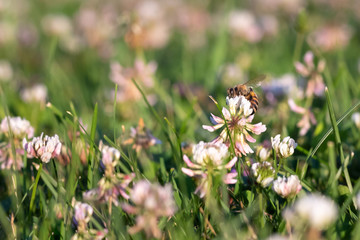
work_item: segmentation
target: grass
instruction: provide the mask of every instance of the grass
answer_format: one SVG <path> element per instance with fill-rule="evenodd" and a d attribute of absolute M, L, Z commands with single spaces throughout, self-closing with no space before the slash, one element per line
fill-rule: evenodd
<path fill-rule="evenodd" d="M 38 0 L 27 4 L 26 14 L 20 6 L 5 7 L 0 18 L 15 33 L 24 25 L 27 30 L 35 29 L 36 41 L 28 46 L 15 38 L 11 41 L 0 39 L 0 58 L 11 65 L 12 75 L 8 81 L 3 80 L 0 69 L 0 117 L 7 126 L 11 123 L 7 116 L 26 118 L 35 130 L 34 136 L 58 134 L 63 146 L 62 159 L 53 157 L 48 164 L 22 153 L 22 142 L 11 129 L 7 132 L 0 128 L 0 164 L 7 163 L 11 157 L 18 157 L 23 166 L 19 171 L 14 164 L 7 168 L 1 164 L 0 177 L 0 237 L 6 239 L 69 239 L 78 231 L 74 219 L 74 200 L 86 203 L 93 207 L 93 213 L 85 228 L 100 231 L 107 229 L 107 239 L 141 239 L 155 237 L 142 230 L 134 234 L 129 234 L 129 229 L 137 224 L 137 215 L 124 210 L 124 203 L 135 205 L 135 200 L 116 195 L 117 205 L 109 201 L 86 201 L 83 194 L 99 186 L 100 180 L 106 176 L 99 141 L 119 151 L 121 156 L 112 174 L 136 174 L 124 191 L 131 195 L 131 190 L 141 179 L 162 185 L 170 184 L 173 191 L 171 195 L 177 210 L 172 214 L 158 217 L 155 225 L 161 230 L 161 239 L 265 239 L 274 234 L 306 239 L 316 233 L 315 239 L 356 239 L 359 231 L 359 216 L 357 198 L 360 188 L 360 143 L 360 130 L 351 117 L 360 107 L 358 57 L 359 46 L 357 16 L 353 8 L 337 9 L 307 0 L 302 11 L 290 13 L 283 9 L 270 13 L 278 21 L 278 32 L 251 44 L 244 35 L 236 35 L 228 26 L 228 18 L 233 10 L 246 9 L 254 13 L 258 24 L 264 14 L 251 3 L 230 1 L 223 5 L 215 1 L 194 4 L 187 1 L 175 10 L 163 3 L 165 13 L 170 32 L 168 42 L 159 48 L 132 48 L 125 38 L 135 15 L 133 8 L 110 1 L 107 9 L 105 3 L 61 2 L 46 3 Z M 225 184 L 222 178 L 229 170 L 216 171 L 203 166 L 209 173 L 206 197 L 201 199 L 195 192 L 201 179 L 187 176 L 181 168 L 187 167 L 183 159 L 184 154 L 193 160 L 191 146 L 201 141 L 210 142 L 218 136 L 221 130 L 210 133 L 201 127 L 209 124 L 210 113 L 225 118 L 221 108 L 226 107 L 226 89 L 262 74 L 270 76 L 260 88 L 254 88 L 261 102 L 252 122 L 266 124 L 267 131 L 258 135 L 250 133 L 257 141 L 249 144 L 254 153 L 240 156 L 232 171 L 237 173 L 236 184 Z M 298 145 L 291 157 L 282 158 L 270 147 L 268 160 L 275 170 L 274 178 L 298 175 L 303 189 L 292 199 L 281 198 L 274 190 L 274 183 L 263 188 L 249 172 L 253 163 L 261 161 L 257 148 L 270 145 L 270 139 L 280 133 L 282 139 L 289 135 Z M 332 200 L 337 210 L 336 219 L 327 227 L 318 231 L 298 220 L 300 230 L 284 217 L 285 210 L 293 207 L 302 199 L 316 192 Z M 318 27 L 333 20 L 352 27 L 352 36 L 347 44 L 329 51 L 323 49 L 310 39 Z M 305 91 L 310 78 L 301 76 L 294 67 L 294 61 L 302 62 L 306 51 L 313 51 L 316 66 L 322 58 L 326 61 L 326 67 L 320 74 L 326 87 L 321 94 L 306 96 Z M 123 82 L 112 82 L 112 63 L 117 62 L 124 68 L 135 69 L 140 59 L 146 68 L 151 61 L 158 63 L 154 74 L 148 74 L 149 68 Z M 46 15 L 55 13 L 65 15 L 73 28 L 67 35 L 48 33 L 41 22 Z M 191 13 L 194 9 L 207 16 L 209 23 L 203 23 L 206 30 L 190 28 L 198 25 L 179 22 L 176 13 L 188 6 L 182 15 Z M 288 103 L 289 98 L 314 115 L 317 124 L 311 124 L 306 134 L 302 135 L 298 123 L 305 114 L 298 114 L 291 110 Z M 23 91 L 36 83 L 45 84 L 47 91 L 46 102 L 23 100 Z M 79 17 L 86 7 L 92 10 L 103 27 L 93 24 L 88 30 L 79 28 Z M 131 144 L 125 144 L 135 130 L 147 137 L 152 136 L 162 142 L 137 151 L 135 141 L 146 141 L 138 135 Z M 227 122 L 223 127 L 231 138 L 227 141 L 230 156 L 236 156 L 235 141 Z M 281 77 L 286 74 L 292 74 L 294 81 L 292 92 L 280 85 Z M 79 48 L 72 51 L 68 41 L 70 37 L 79 37 Z M 141 130 L 138 124 L 141 117 L 146 127 Z M 147 83 L 145 77 L 151 78 L 152 84 Z M 111 31 L 106 33 L 108 26 L 112 26 Z M 157 209 L 166 208 L 160 204 Z M 43 4 L 41 10 L 36 7 Z"/>

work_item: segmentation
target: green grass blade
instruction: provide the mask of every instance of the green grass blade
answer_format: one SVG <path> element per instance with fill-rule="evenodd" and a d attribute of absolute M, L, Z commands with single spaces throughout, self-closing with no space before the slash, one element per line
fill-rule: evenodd
<path fill-rule="evenodd" d="M 93 115 L 91 128 L 90 135 L 92 141 L 90 143 L 90 151 L 89 149 L 90 155 L 90 163 L 88 167 L 88 182 L 87 180 L 88 185 L 88 189 L 91 189 L 93 186 L 93 180 L 95 164 L 95 159 L 94 144 L 96 129 L 97 121 L 98 109 L 98 105 L 96 102 Z"/>
<path fill-rule="evenodd" d="M 324 135 L 320 140 L 314 149 L 311 153 L 308 158 L 312 158 L 321 146 L 323 143 L 333 131 L 333 130 L 332 126 L 331 128 L 327 130 L 327 131 Z M 355 110 L 360 106 L 360 102 L 357 103 L 346 111 L 336 122 L 336 125 L 338 125 L 347 117 Z"/>
<path fill-rule="evenodd" d="M 331 121 L 333 129 L 334 129 L 335 137 L 335 143 L 340 155 L 341 163 L 344 164 L 345 160 L 342 144 L 338 127 L 338 125 L 336 122 L 335 114 L 334 111 L 330 96 L 327 88 L 325 88 L 325 92 Z M 348 169 L 344 167 L 344 173 L 346 181 L 347 184 L 350 191 L 351 193 L 353 189 L 349 174 Z"/>
<path fill-rule="evenodd" d="M 114 124 L 113 122 L 114 126 L 114 141 L 116 141 L 116 112 L 117 96 L 117 90 L 118 86 L 117 84 L 115 85 L 114 104 L 113 102 L 114 108 L 113 106 L 114 118 L 113 117 Z"/>
<path fill-rule="evenodd" d="M 168 130 L 166 126 L 159 116 L 157 112 L 154 108 L 148 101 L 145 94 L 138 84 L 133 78 L 132 81 L 141 94 L 146 104 L 150 111 L 162 128 L 169 143 L 171 147 L 173 153 L 176 153 L 176 150 L 171 140 Z M 181 156 L 179 156 L 176 154 L 174 154 L 174 155 L 178 165 L 181 161 Z"/>

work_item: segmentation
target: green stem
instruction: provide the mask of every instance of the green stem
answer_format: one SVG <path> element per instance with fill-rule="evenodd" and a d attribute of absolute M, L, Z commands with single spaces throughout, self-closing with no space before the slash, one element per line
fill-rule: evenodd
<path fill-rule="evenodd" d="M 36 191 L 40 176 L 42 169 L 42 167 L 43 163 L 40 163 L 40 166 L 38 171 L 37 174 L 35 181 L 35 184 L 33 188 L 30 204 L 30 212 L 32 212 L 33 208 L 34 201 L 35 199 Z"/>
<path fill-rule="evenodd" d="M 301 49 L 303 44 L 304 38 L 304 34 L 302 33 L 298 33 L 296 38 L 296 42 L 293 58 L 294 61 L 299 61 L 300 56 L 301 52 Z"/>

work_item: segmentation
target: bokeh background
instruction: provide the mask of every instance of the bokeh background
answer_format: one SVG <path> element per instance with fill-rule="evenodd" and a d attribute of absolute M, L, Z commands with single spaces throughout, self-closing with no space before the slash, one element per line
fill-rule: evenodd
<path fill-rule="evenodd" d="M 305 160 L 309 150 L 313 148 L 331 125 L 324 93 L 324 85 L 328 87 L 337 119 L 358 101 L 360 96 L 360 0 L 264 0 L 242 1 L 128 0 L 89 1 L 69 0 L 0 0 L 0 79 L 2 102 L 0 109 L 0 118 L 5 117 L 7 108 L 11 116 L 20 116 L 29 120 L 36 130 L 36 135 L 58 133 L 62 139 L 67 139 L 67 131 L 48 103 L 66 115 L 66 111 L 75 112 L 85 126 L 90 126 L 95 104 L 98 104 L 98 122 L 96 138 L 100 140 L 105 136 L 114 136 L 114 141 L 125 139 L 130 127 L 137 125 L 139 118 L 143 118 L 146 127 L 164 143 L 152 150 L 155 158 L 164 158 L 171 169 L 173 157 L 161 124 L 157 121 L 132 80 L 138 83 L 149 103 L 161 118 L 166 117 L 177 133 L 177 139 L 185 145 L 204 140 L 211 141 L 217 135 L 203 130 L 201 126 L 210 124 L 209 115 L 218 111 L 209 95 L 224 105 L 227 88 L 246 82 L 263 74 L 267 76 L 260 87 L 253 88 L 260 98 L 260 105 L 254 122 L 263 122 L 269 130 L 257 140 L 265 144 L 273 136 L 279 133 L 294 138 L 299 144 L 298 159 Z M 342 121 L 340 131 L 345 151 L 354 153 L 354 159 L 359 159 L 360 141 L 360 117 L 354 117 Z M 316 160 L 311 160 L 308 177 L 320 190 L 325 187 L 328 171 L 320 166 L 326 165 L 327 154 L 327 144 L 323 144 L 318 153 Z M 295 67 L 297 62 L 304 64 L 304 55 L 310 51 L 313 55 L 312 60 L 314 67 L 309 76 L 305 76 Z M 350 175 L 356 180 L 360 175 L 360 161 L 351 161 Z M 315 75 L 321 78 L 319 88 L 309 92 L 309 83 Z M 324 68 L 316 69 L 321 63 Z M 3 200 L 8 198 L 0 194 Z"/>

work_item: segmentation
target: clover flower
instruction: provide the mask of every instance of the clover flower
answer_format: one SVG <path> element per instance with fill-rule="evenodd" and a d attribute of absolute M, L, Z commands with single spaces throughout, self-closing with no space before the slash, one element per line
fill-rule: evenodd
<path fill-rule="evenodd" d="M 249 11 L 243 11 L 235 10 L 237 11 L 232 11 L 229 15 L 228 25 L 230 33 L 231 33 L 236 36 L 241 38 L 250 43 L 254 43 L 258 42 L 263 38 L 263 34 L 264 34 L 257 21 L 254 15 Z"/>
<path fill-rule="evenodd" d="M 223 127 L 226 122 L 229 129 L 229 133 L 231 137 L 234 142 L 236 154 L 239 156 L 246 155 L 253 152 L 253 151 L 247 142 L 248 141 L 253 143 L 257 141 L 248 133 L 251 132 L 257 135 L 261 134 L 262 132 L 266 131 L 266 126 L 261 123 L 251 124 L 254 117 L 250 102 L 246 100 L 244 96 L 236 96 L 235 98 L 231 98 L 227 97 L 226 100 L 229 110 L 225 108 L 221 109 L 224 116 L 224 119 L 216 116 L 212 114 L 210 119 L 214 126 L 209 126 L 203 125 L 203 128 L 211 132 Z M 225 127 L 217 138 L 213 140 L 213 143 L 219 142 L 224 143 L 229 146 L 230 145 L 230 141 L 227 129 Z"/>
<path fill-rule="evenodd" d="M 132 79 L 133 79 L 145 86 L 145 87 L 150 88 L 154 86 L 154 79 L 153 77 L 155 73 L 157 68 L 157 64 L 153 61 L 146 63 L 140 59 L 136 59 L 133 67 L 125 68 L 116 62 L 111 63 L 111 70 L 110 77 L 111 81 L 119 86 L 117 96 L 117 101 L 121 102 L 135 100 L 139 100 L 142 96 L 137 87 L 133 84 Z M 148 97 L 151 103 L 154 97 L 151 95 Z"/>
<path fill-rule="evenodd" d="M 266 161 L 261 162 L 253 163 L 251 166 L 251 175 L 256 178 L 256 182 L 260 184 L 264 188 L 270 185 L 274 179 L 275 171 L 270 162 Z"/>
<path fill-rule="evenodd" d="M 85 203 L 80 202 L 76 202 L 74 208 L 74 212 L 73 221 L 76 226 L 77 230 L 75 234 L 71 237 L 71 240 L 90 239 L 99 240 L 104 239 L 107 233 L 107 229 L 99 230 L 92 229 L 88 229 L 87 225 L 91 218 L 93 214 L 93 208 L 89 205 Z"/>
<path fill-rule="evenodd" d="M 291 176 L 287 178 L 285 177 L 278 177 L 278 179 L 273 182 L 273 188 L 275 192 L 279 195 L 284 198 L 292 198 L 296 196 L 300 191 L 302 188 L 299 178 L 295 175 L 291 175 Z"/>
<path fill-rule="evenodd" d="M 112 203 L 116 206 L 118 206 L 118 198 L 120 194 L 124 199 L 129 199 L 128 191 L 128 186 L 132 181 L 136 174 L 132 173 L 128 174 L 118 173 L 114 170 L 119 163 L 120 153 L 117 149 L 104 145 L 100 141 L 100 148 L 102 156 L 101 162 L 101 166 L 103 167 L 105 172 L 103 177 L 99 181 L 96 188 L 88 191 L 83 194 L 84 199 L 92 201 L 96 201 L 102 203 L 108 202 Z"/>
<path fill-rule="evenodd" d="M 120 151 L 114 148 L 103 144 L 102 141 L 101 141 L 99 145 L 99 149 L 101 150 L 102 157 L 101 161 L 102 165 L 106 168 L 113 169 L 117 164 L 120 158 Z"/>
<path fill-rule="evenodd" d="M 8 82 L 11 78 L 12 80 L 13 75 L 13 71 L 12 67 L 8 61 L 4 60 L 0 60 L 0 82 Z M 0 41 L 1 43 L 1 39 Z"/>
<path fill-rule="evenodd" d="M 23 162 L 22 155 L 25 153 L 21 144 L 21 140 L 25 137 L 33 137 L 34 129 L 27 120 L 19 117 L 5 117 L 1 122 L 0 129 L 0 133 L 4 134 L 7 139 L 0 146 L 0 159 L 1 169 L 11 169 L 13 166 L 15 170 L 20 170 L 23 166 Z M 10 129 L 11 130 L 13 138 L 11 143 L 9 137 L 10 133 Z M 14 144 L 15 152 L 13 152 L 11 145 Z"/>
<path fill-rule="evenodd" d="M 134 13 L 136 17 L 130 23 L 127 31 L 125 35 L 125 42 L 131 47 L 135 49 L 156 49 L 163 48 L 168 42 L 170 37 L 171 31 L 171 26 L 166 15 L 165 2 L 161 4 L 157 1 L 144 1 L 136 7 Z"/>
<path fill-rule="evenodd" d="M 345 24 L 338 23 L 336 24 L 327 24 L 317 29 L 311 34 L 310 35 L 309 40 L 311 41 L 318 47 L 323 51 L 331 51 L 344 48 L 348 45 L 354 32 L 352 28 L 349 25 Z"/>
<path fill-rule="evenodd" d="M 296 201 L 294 205 L 290 208 L 286 209 L 283 213 L 284 218 L 290 222 L 290 223 L 299 227 L 309 224 L 312 227 L 318 230 L 322 230 L 326 229 L 329 225 L 335 221 L 338 216 L 338 209 L 334 201 L 328 197 L 317 194 L 312 194 L 304 197 Z"/>
<path fill-rule="evenodd" d="M 28 138 L 32 138 L 34 134 L 34 129 L 30 124 L 30 122 L 25 119 L 23 119 L 20 117 L 5 117 L 1 122 L 0 129 L 0 133 L 4 133 L 8 138 L 10 133 L 10 129 L 15 139 L 22 139 L 26 137 Z"/>
<path fill-rule="evenodd" d="M 261 161 L 265 161 L 269 159 L 271 155 L 271 149 L 268 148 L 263 146 L 261 146 L 257 148 L 256 154 L 260 160 Z"/>
<path fill-rule="evenodd" d="M 303 77 L 308 79 L 308 82 L 306 92 L 306 96 L 310 97 L 314 94 L 318 96 L 322 96 L 324 92 L 325 88 L 325 84 L 324 84 L 322 75 L 321 74 L 325 69 L 325 60 L 323 60 L 323 59 L 319 61 L 317 67 L 315 66 L 314 61 L 314 56 L 312 52 L 308 51 L 304 56 L 304 61 L 305 65 L 299 62 L 295 62 L 295 68 L 298 73 L 303 76 Z"/>
<path fill-rule="evenodd" d="M 28 103 L 37 102 L 41 104 L 41 105 L 45 105 L 46 100 L 47 96 L 47 89 L 45 85 L 41 84 L 37 84 L 30 88 L 25 88 L 27 89 L 22 90 L 20 94 L 23 101 Z"/>
<path fill-rule="evenodd" d="M 42 27 L 45 33 L 52 36 L 63 37 L 67 36 L 71 34 L 73 29 L 72 25 L 71 20 L 68 16 L 59 14 L 60 15 L 46 15 L 42 20 Z"/>
<path fill-rule="evenodd" d="M 191 177 L 196 177 L 198 180 L 198 186 L 194 193 L 199 193 L 201 198 L 205 196 L 208 191 L 207 187 L 208 185 L 208 176 L 214 174 L 218 174 L 220 170 L 226 169 L 230 169 L 234 166 L 237 161 L 237 156 L 227 162 L 229 155 L 228 148 L 225 144 L 217 142 L 218 143 L 206 143 L 202 141 L 193 147 L 192 153 L 193 153 L 192 161 L 184 154 L 183 159 L 189 168 L 182 168 L 182 172 Z M 238 175 L 236 172 L 231 172 L 223 175 L 223 180 L 225 184 L 234 184 L 238 181 L 234 178 Z"/>
<path fill-rule="evenodd" d="M 356 196 L 356 205 L 359 211 L 360 209 L 360 194 L 359 192 Z"/>
<path fill-rule="evenodd" d="M 3 169 L 11 169 L 14 165 L 14 169 L 19 170 L 24 166 L 22 157 L 21 157 L 24 153 L 24 151 L 18 148 L 15 149 L 16 155 L 17 156 L 14 156 L 11 148 L 11 144 L 0 145 L 0 162 L 1 164 L 0 168 Z"/>
<path fill-rule="evenodd" d="M 280 133 L 273 138 L 271 136 L 271 143 L 273 148 L 278 156 L 282 158 L 286 158 L 290 156 L 294 153 L 294 149 L 297 147 L 297 143 L 293 139 L 288 136 L 289 137 L 285 137 L 281 142 Z"/>
<path fill-rule="evenodd" d="M 85 203 L 80 202 L 76 202 L 74 208 L 74 215 L 73 219 L 75 224 L 77 225 L 78 229 L 86 229 L 86 226 L 87 224 L 90 220 L 93 213 L 93 208 L 89 205 Z"/>
<path fill-rule="evenodd" d="M 161 236 L 161 232 L 158 226 L 158 218 L 164 216 L 168 217 L 174 214 L 176 210 L 175 202 L 173 198 L 173 193 L 172 188 L 170 184 L 163 186 L 158 185 L 160 184 L 153 184 L 145 180 L 142 180 L 135 184 L 130 194 L 130 199 L 133 204 L 125 203 L 122 206 L 124 211 L 130 214 L 137 214 L 136 221 L 136 225 L 130 228 L 129 231 L 130 234 L 134 234 L 142 230 L 144 230 L 148 238 L 154 237 L 159 239 Z"/>
<path fill-rule="evenodd" d="M 146 149 L 156 144 L 160 144 L 162 142 L 161 141 L 153 136 L 150 131 L 145 127 L 144 122 L 142 118 L 140 118 L 139 121 L 138 126 L 135 128 L 131 128 L 130 138 L 124 141 L 123 144 L 128 145 L 128 144 L 132 144 L 132 148 L 139 152 L 142 148 Z"/>
<path fill-rule="evenodd" d="M 357 112 L 352 115 L 352 119 L 356 126 L 356 127 L 360 129 L 360 113 L 358 112 Z"/>
<path fill-rule="evenodd" d="M 31 142 L 27 142 L 27 141 L 24 137 L 23 142 L 23 146 L 24 148 L 27 152 L 30 158 L 35 157 L 41 160 L 42 162 L 47 163 L 51 160 L 50 159 L 55 157 L 60 154 L 62 144 L 59 140 L 59 136 L 55 134 L 52 138 L 46 135 L 43 139 L 43 132 L 40 137 L 34 137 L 32 141 Z"/>
<path fill-rule="evenodd" d="M 129 199 L 128 190 L 128 186 L 132 181 L 136 174 L 132 173 L 126 175 L 121 173 L 117 173 L 110 176 L 105 176 L 98 181 L 97 187 L 88 191 L 82 194 L 84 199 L 90 201 L 95 201 L 101 203 L 111 202 L 109 203 L 118 206 L 119 201 L 118 200 L 119 195 L 126 199 Z"/>
<path fill-rule="evenodd" d="M 311 111 L 310 109 L 306 109 L 297 105 L 296 104 L 293 99 L 289 99 L 288 102 L 289 106 L 292 111 L 302 115 L 302 116 L 301 120 L 297 123 L 297 127 L 301 128 L 300 129 L 300 135 L 303 136 L 307 133 L 311 126 L 311 125 L 315 125 L 317 122 L 314 115 Z"/>

